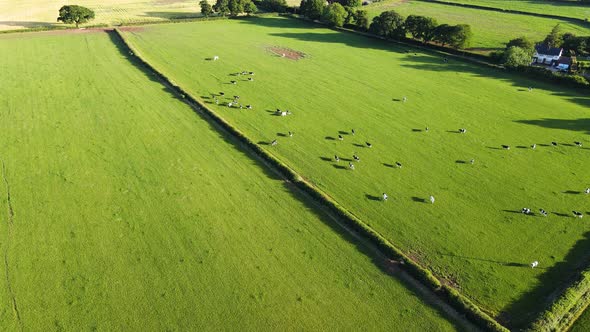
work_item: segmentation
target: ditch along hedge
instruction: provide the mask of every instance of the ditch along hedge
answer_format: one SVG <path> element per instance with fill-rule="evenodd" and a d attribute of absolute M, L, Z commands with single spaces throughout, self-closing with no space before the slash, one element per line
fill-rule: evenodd
<path fill-rule="evenodd" d="M 125 38 L 119 30 L 115 29 L 113 33 L 134 58 L 146 69 L 152 72 L 166 85 L 170 86 L 172 90 L 190 103 L 197 105 L 199 109 L 218 125 L 277 170 L 287 179 L 320 203 L 341 220 L 344 224 L 380 250 L 388 258 L 400 261 L 404 270 L 449 303 L 455 310 L 464 315 L 473 323 L 479 327 L 491 331 L 500 331 L 504 332 L 508 330 L 482 311 L 463 295 L 447 286 L 443 286 L 439 280 L 428 270 L 424 268 L 404 254 L 403 252 L 374 230 L 323 192 L 314 186 L 270 153 L 251 140 L 243 133 L 214 112 L 146 61 L 141 55 Z"/>
<path fill-rule="evenodd" d="M 416 0 L 419 1 L 433 3 L 452 6 L 463 7 L 474 9 L 493 11 L 498 12 L 515 14 L 532 16 L 544 18 L 558 19 L 575 23 L 581 23 L 585 25 L 590 25 L 587 20 L 566 16 L 547 14 L 538 13 L 507 9 L 497 8 L 497 7 L 477 5 L 471 4 L 451 2 L 444 1 L 438 0 Z"/>
<path fill-rule="evenodd" d="M 540 316 L 536 321 L 532 323 L 528 331 L 537 331 L 541 332 L 558 331 L 566 331 L 579 317 L 590 304 L 590 268 L 581 272 L 579 279 L 567 288 Z"/>

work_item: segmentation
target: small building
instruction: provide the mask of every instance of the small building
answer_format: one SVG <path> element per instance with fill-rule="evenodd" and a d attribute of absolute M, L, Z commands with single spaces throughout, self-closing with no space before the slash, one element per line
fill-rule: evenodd
<path fill-rule="evenodd" d="M 537 44 L 535 47 L 535 52 L 533 58 L 533 64 L 541 64 L 555 66 L 559 60 L 563 53 L 563 48 L 558 48 L 550 47 L 545 44 Z"/>

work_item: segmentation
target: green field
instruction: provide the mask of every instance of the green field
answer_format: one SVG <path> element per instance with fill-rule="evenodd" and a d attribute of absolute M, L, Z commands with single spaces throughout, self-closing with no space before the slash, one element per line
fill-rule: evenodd
<path fill-rule="evenodd" d="M 473 299 L 487 311 L 513 326 L 520 326 L 533 317 L 560 284 L 568 279 L 589 256 L 588 223 L 571 217 L 571 210 L 589 211 L 587 196 L 580 193 L 589 183 L 587 168 L 590 158 L 590 150 L 573 146 L 573 140 L 589 146 L 590 99 L 585 95 L 452 60 L 446 65 L 439 56 L 417 52 L 365 37 L 333 31 L 294 20 L 268 17 L 247 20 L 151 26 L 139 31 L 127 31 L 126 35 L 148 61 L 209 105 L 223 117 L 323 190 L 406 252 Z M 224 91 L 227 96 L 240 95 L 242 104 L 253 104 L 253 111 L 214 105 L 211 94 Z M 297 61 L 280 57 L 269 51 L 274 46 L 305 52 L 306 57 Z M 522 207 L 543 208 L 551 213 L 548 218 L 520 214 Z M 351 159 L 355 153 L 361 158 L 354 171 L 347 169 L 348 161 L 333 162 L 334 154 Z M 254 82 L 230 74 L 243 71 L 255 71 Z M 287 117 L 273 116 L 275 108 L 292 110 L 293 114 Z M 384 191 L 391 197 L 387 203 L 378 200 Z M 531 269 L 528 264 L 537 259 L 541 268 Z M 425 204 L 430 194 L 436 197 L 436 204 Z M 512 145 L 511 151 L 501 150 L 501 144 Z M 457 134 L 458 128 L 468 128 L 468 134 Z M 219 55 L 220 61 L 207 61 L 214 55 Z M 403 164 L 403 169 L 393 167 L 397 160 Z M 278 140 L 278 146 L 266 145 L 274 139 Z M 559 141 L 559 147 L 551 147 L 550 141 Z M 533 143 L 539 144 L 535 151 L 527 147 Z M 356 136 L 349 135 L 351 128 L 356 128 Z M 534 92 L 527 92 L 527 86 L 535 86 Z M 336 139 L 340 131 L 344 138 L 342 142 Z M 367 141 L 373 144 L 372 148 L 363 147 Z M 237 85 L 229 84 L 230 80 L 239 80 Z M 408 102 L 397 101 L 408 96 Z"/>
<path fill-rule="evenodd" d="M 452 330 L 459 328 L 415 290 L 380 268 L 383 264 L 315 208 L 312 204 L 204 120 L 126 58 L 115 38 L 105 32 L 12 34 L 0 37 L 0 68 L 3 74 L 0 102 L 0 158 L 3 165 L 0 224 L 0 246 L 5 260 L 0 269 L 4 283 L 0 295 L 0 327 L 2 331 L 80 330 L 129 331 L 182 330 L 324 330 L 347 329 L 390 330 L 392 326 L 405 330 Z"/>
<path fill-rule="evenodd" d="M 483 52 L 504 48 L 508 41 L 517 37 L 526 36 L 535 41 L 542 41 L 556 24 L 560 24 L 564 32 L 569 32 L 579 35 L 590 35 L 590 28 L 582 25 L 560 20 L 530 16 L 459 7 L 419 1 L 385 0 L 363 8 L 369 11 L 370 16 L 375 16 L 386 10 L 394 10 L 404 16 L 413 14 L 433 17 L 437 19 L 438 23 L 457 24 L 470 24 L 474 35 L 471 50 Z"/>
<path fill-rule="evenodd" d="M 543 0 L 446 0 L 444 1 L 483 6 L 508 10 L 514 10 L 533 13 L 556 15 L 560 16 L 583 19 L 590 18 L 590 6 L 584 4 L 579 2 L 559 2 Z"/>
<path fill-rule="evenodd" d="M 574 332 L 586 332 L 590 330 L 590 312 L 587 308 L 586 310 L 576 321 L 569 331 Z"/>
<path fill-rule="evenodd" d="M 116 25 L 141 21 L 159 21 L 177 17 L 195 16 L 199 11 L 198 1 L 185 0 L 79 0 L 74 2 L 67 0 L 0 0 L 0 30 L 9 30 L 64 25 L 56 22 L 59 9 L 62 5 L 73 4 L 85 6 L 94 10 L 97 18 L 88 24 L 101 24 Z"/>

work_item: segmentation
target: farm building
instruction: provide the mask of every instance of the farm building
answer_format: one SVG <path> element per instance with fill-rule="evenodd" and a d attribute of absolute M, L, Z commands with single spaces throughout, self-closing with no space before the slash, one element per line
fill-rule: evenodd
<path fill-rule="evenodd" d="M 561 56 L 556 63 L 556 68 L 563 71 L 567 71 L 569 69 L 572 64 L 572 59 L 569 57 Z"/>
<path fill-rule="evenodd" d="M 563 48 L 558 48 L 550 47 L 545 44 L 537 44 L 535 47 L 535 52 L 533 56 L 533 63 L 539 64 L 552 65 L 556 65 L 563 53 Z"/>

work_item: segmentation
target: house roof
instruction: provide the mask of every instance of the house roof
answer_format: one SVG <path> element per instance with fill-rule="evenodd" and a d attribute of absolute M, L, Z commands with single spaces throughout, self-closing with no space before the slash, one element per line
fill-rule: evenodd
<path fill-rule="evenodd" d="M 562 48 L 558 48 L 548 47 L 548 45 L 544 44 L 537 44 L 535 47 L 536 52 L 539 54 L 549 55 L 554 56 L 558 56 L 562 53 L 563 49 Z"/>

